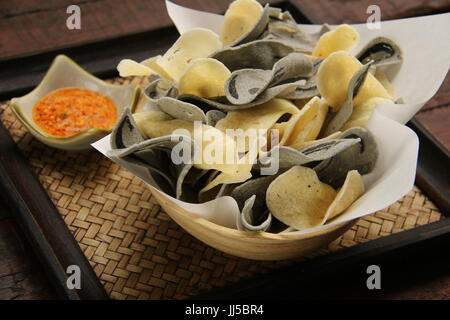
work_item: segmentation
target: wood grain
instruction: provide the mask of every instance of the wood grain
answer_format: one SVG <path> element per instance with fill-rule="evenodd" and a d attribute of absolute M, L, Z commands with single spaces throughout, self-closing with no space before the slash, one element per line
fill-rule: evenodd
<path fill-rule="evenodd" d="M 72 0 L 49 0 L 44 2 L 36 0 L 19 0 L 17 1 L 0 1 L 0 61 L 6 61 L 11 58 L 44 52 L 117 37 L 126 34 L 131 34 L 160 28 L 171 24 L 165 12 L 163 0 L 128 0 L 124 1 L 112 0 Z M 0 298 L 45 298 L 52 297 L 49 291 L 36 289 L 46 285 L 33 278 L 34 267 L 26 267 L 25 257 L 34 261 L 31 254 L 16 249 L 22 247 L 23 235 L 13 237 L 15 227 L 10 227 L 12 222 L 6 219 L 11 213 L 4 209 L 0 214 L 0 285 Z M 373 1 L 368 0 L 358 1 L 347 0 L 343 1 L 323 0 L 292 0 L 296 5 L 314 21 L 334 23 L 355 22 L 363 22 L 367 18 L 366 9 Z M 443 85 L 436 95 L 424 108 L 417 118 L 441 143 L 450 148 L 450 140 L 448 136 L 450 89 L 450 79 L 448 75 Z M 396 0 L 378 2 L 382 12 L 382 19 L 386 20 L 449 11 L 450 1 L 444 0 L 418 1 Z M 194 8 L 219 13 L 223 12 L 230 1 L 194 0 L 178 0 L 174 2 Z M 69 31 L 65 26 L 66 15 L 65 10 L 68 4 L 79 4 L 82 9 L 82 31 Z M 6 253 L 11 259 L 3 260 L 2 253 Z M 415 290 L 426 290 L 427 285 L 423 286 Z M 432 297 L 432 289 L 428 297 Z M 2 226 L 5 220 L 7 226 Z"/>
<path fill-rule="evenodd" d="M 55 299 L 56 296 L 46 277 L 41 265 L 37 261 L 28 243 L 24 242 L 24 236 L 18 228 L 16 224 L 12 219 L 0 221 L 0 255 L 1 259 L 0 268 L 0 300 L 9 299 L 19 300 L 24 299 Z"/>
<path fill-rule="evenodd" d="M 421 112 L 415 117 L 447 150 L 450 150 L 450 104 L 439 106 L 429 109 L 425 109 Z"/>
<path fill-rule="evenodd" d="M 0 62 L 15 57 L 32 55 L 58 49 L 62 50 L 69 47 L 101 41 L 125 35 L 163 28 L 172 24 L 166 12 L 164 0 L 96 0 L 92 1 L 80 0 L 71 1 L 67 0 L 33 1 L 19 0 L 21 1 L 0 1 Z M 363 22 L 368 18 L 367 7 L 374 2 L 370 0 L 357 1 L 309 0 L 291 0 L 310 20 L 320 23 L 354 23 Z M 387 20 L 445 12 L 450 10 L 450 0 L 413 1 L 409 0 L 377 1 L 380 8 L 382 20 Z M 449 130 L 446 129 L 450 112 L 446 110 L 422 116 L 417 118 L 428 130 L 437 135 L 439 141 L 450 151 L 450 145 Z M 196 9 L 219 13 L 223 13 L 231 1 L 189 0 L 173 0 L 176 3 Z M 450 104 L 450 76 L 447 76 L 442 86 L 433 98 L 423 107 L 422 111 Z M 65 23 L 67 18 L 66 7 L 71 4 L 76 4 L 80 6 L 82 13 L 82 30 L 68 30 Z M 279 1 L 268 1 L 272 3 Z"/>
<path fill-rule="evenodd" d="M 422 112 L 432 109 L 437 108 L 445 107 L 449 105 L 450 105 L 450 74 L 447 74 L 447 75 L 440 87 L 436 93 L 424 106 L 421 111 Z"/>
<path fill-rule="evenodd" d="M 27 55 L 84 44 L 134 33 L 166 27 L 172 25 L 163 0 L 113 0 L 77 1 L 58 0 L 46 1 L 42 7 L 38 1 L 30 1 L 20 0 L 18 6 L 12 2 L 2 1 L 0 8 L 0 28 L 2 36 L 0 38 L 0 59 L 6 59 L 19 56 Z M 231 1 L 186 0 L 176 2 L 184 5 L 217 13 L 223 13 Z M 69 16 L 66 12 L 68 4 L 78 4 L 81 10 L 81 30 L 69 30 L 66 26 L 66 21 Z"/>
<path fill-rule="evenodd" d="M 0 1 L 0 28 L 2 36 L 0 40 L 0 59 L 4 59 L 93 42 L 119 36 L 168 26 L 172 24 L 167 14 L 163 0 L 98 0 L 90 1 L 82 0 L 70 1 L 66 0 L 36 1 L 19 0 L 21 1 Z M 309 0 L 292 0 L 291 2 L 295 5 L 313 21 L 333 23 L 354 23 L 363 22 L 370 16 L 366 12 L 368 6 L 373 4 L 372 0 L 355 1 Z M 382 20 L 387 20 L 436 13 L 445 12 L 450 9 L 450 0 L 417 1 L 403 0 L 376 2 L 381 10 Z M 191 8 L 218 13 L 223 13 L 231 1 L 191 0 L 175 0 L 174 2 Z M 68 16 L 66 9 L 69 4 L 79 5 L 82 16 L 82 23 L 81 30 L 68 30 L 65 23 Z M 268 0 L 263 2 L 275 3 L 280 1 Z"/>
<path fill-rule="evenodd" d="M 0 18 L 0 29 L 2 33 L 0 40 L 0 58 L 4 59 L 47 51 L 85 43 L 89 43 L 102 40 L 120 35 L 135 33 L 145 30 L 149 30 L 169 25 L 170 20 L 167 14 L 163 14 L 163 1 L 131 0 L 115 0 L 105 1 L 78 1 L 81 11 L 81 30 L 69 30 L 66 25 L 66 20 L 69 15 L 66 13 L 67 1 L 52 1 L 54 5 L 49 5 L 40 10 L 38 6 L 28 5 L 28 1 L 22 1 L 22 11 L 15 11 L 10 7 L 15 6 L 12 2 L 1 2 L 6 7 L 2 11 L 13 13 Z"/>
<path fill-rule="evenodd" d="M 106 294 L 78 245 L 73 238 L 59 214 L 49 199 L 47 192 L 36 178 L 27 160 L 22 154 L 4 126 L 0 123 L 0 190 L 3 194 L 4 198 L 14 209 L 14 216 L 40 259 L 47 274 L 51 276 L 52 283 L 60 297 L 72 299 L 81 299 L 84 294 L 86 299 L 98 299 L 105 298 Z M 81 279 L 81 290 L 67 288 L 66 282 L 67 278 L 66 269 L 72 265 L 77 265 L 83 275 Z"/>
<path fill-rule="evenodd" d="M 365 0 L 355 1 L 347 0 L 343 1 L 323 0 L 293 0 L 292 2 L 305 14 L 309 17 L 311 21 L 316 21 L 327 22 L 331 24 L 352 23 L 361 23 L 366 21 L 370 14 L 367 13 L 367 8 L 371 5 L 375 4 L 379 6 L 381 13 L 381 18 L 383 21 L 411 17 L 448 12 L 450 8 L 450 0 L 444 0 L 413 1 L 409 0 L 381 1 Z"/>
<path fill-rule="evenodd" d="M 0 1 L 0 59 L 15 57 L 28 54 L 34 54 L 45 51 L 102 40 L 121 35 L 141 32 L 171 25 L 163 0 L 97 0 L 91 1 L 81 0 L 71 1 L 65 0 L 37 1 L 21 1 Z M 292 3 L 297 6 L 314 21 L 333 23 L 351 23 L 364 22 L 368 16 L 366 12 L 368 6 L 373 4 L 372 0 L 355 1 L 305 0 L 293 0 Z M 446 0 L 417 1 L 403 0 L 391 1 L 386 0 L 376 2 L 380 8 L 383 20 L 395 19 L 442 12 L 450 10 L 450 1 Z M 175 2 L 195 9 L 206 10 L 217 13 L 223 13 L 231 1 L 197 0 L 176 0 Z M 69 16 L 66 11 L 67 6 L 73 4 L 79 5 L 82 16 L 82 23 L 81 30 L 67 30 L 66 21 Z M 278 1 L 270 0 L 265 2 L 273 3 Z"/>

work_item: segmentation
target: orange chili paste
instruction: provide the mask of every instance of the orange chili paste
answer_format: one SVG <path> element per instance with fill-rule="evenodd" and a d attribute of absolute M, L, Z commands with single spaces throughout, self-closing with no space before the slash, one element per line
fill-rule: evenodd
<path fill-rule="evenodd" d="M 113 101 L 109 98 L 91 90 L 78 88 L 66 88 L 57 90 L 41 98 L 35 105 L 32 113 L 34 122 L 43 130 L 49 134 L 62 137 L 73 135 L 83 130 L 91 128 L 105 129 L 110 130 L 118 119 L 117 109 Z"/>

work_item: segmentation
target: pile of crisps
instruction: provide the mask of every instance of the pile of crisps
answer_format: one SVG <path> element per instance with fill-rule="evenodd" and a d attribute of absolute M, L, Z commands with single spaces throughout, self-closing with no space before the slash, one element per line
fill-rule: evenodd
<path fill-rule="evenodd" d="M 185 32 L 164 55 L 151 58 L 139 63 L 128 59 L 121 61 L 117 67 L 121 76 L 148 76 L 150 83 L 145 92 L 151 110 L 132 115 L 128 109 L 116 125 L 111 138 L 112 150 L 108 155 L 146 167 L 162 191 L 183 201 L 200 203 L 222 196 L 230 196 L 237 200 L 241 213 L 236 226 L 242 230 L 281 232 L 306 229 L 325 224 L 344 212 L 365 192 L 361 175 L 371 172 L 376 164 L 378 153 L 374 138 L 365 127 L 376 105 L 380 103 L 393 103 L 394 92 L 384 71 L 401 63 L 401 51 L 395 43 L 385 38 L 374 38 L 356 57 L 349 52 L 359 43 L 359 33 L 350 25 L 341 25 L 332 30 L 325 24 L 318 34 L 305 33 L 296 23 L 290 14 L 268 5 L 264 7 L 254 0 L 236 0 L 228 7 L 221 35 L 206 29 L 197 28 Z M 198 146 L 199 142 L 203 150 L 219 150 L 226 145 L 236 157 L 236 161 L 215 163 L 201 162 L 185 163 L 181 157 L 174 160 L 174 149 L 183 146 Z M 228 129 L 259 129 L 270 137 L 276 133 L 278 139 L 267 141 L 265 152 L 250 153 L 250 143 L 238 143 L 236 138 L 227 134 Z M 204 136 L 220 136 L 221 141 L 194 138 L 196 129 L 201 128 Z M 280 169 L 268 175 L 260 173 L 276 160 Z"/>

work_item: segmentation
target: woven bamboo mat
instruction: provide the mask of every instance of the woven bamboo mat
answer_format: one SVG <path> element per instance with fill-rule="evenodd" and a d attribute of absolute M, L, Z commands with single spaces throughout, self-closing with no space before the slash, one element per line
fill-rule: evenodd
<path fill-rule="evenodd" d="M 148 188 L 137 178 L 94 150 L 83 152 L 67 152 L 48 147 L 34 139 L 22 126 L 11 111 L 8 102 L 0 103 L 0 119 L 31 164 L 40 180 L 94 269 L 111 298 L 116 299 L 184 299 L 214 288 L 237 282 L 246 277 L 267 272 L 294 263 L 299 260 L 259 262 L 238 258 L 218 251 L 193 238 L 167 216 L 153 198 Z M 408 195 L 388 208 L 363 218 L 342 236 L 312 256 L 320 255 L 391 234 L 440 220 L 442 216 L 438 209 L 416 186 Z M 130 80 L 117 79 L 110 82 L 143 84 L 145 80 L 135 78 Z"/>

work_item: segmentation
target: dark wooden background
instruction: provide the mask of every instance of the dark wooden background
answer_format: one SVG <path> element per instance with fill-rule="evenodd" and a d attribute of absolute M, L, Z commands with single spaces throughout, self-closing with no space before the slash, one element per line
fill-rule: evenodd
<path fill-rule="evenodd" d="M 170 26 L 171 22 L 166 12 L 164 0 L 17 0 L 15 1 L 0 1 L 0 62 L 24 56 L 96 42 L 121 36 Z M 0 206 L 0 299 L 52 299 L 56 296 L 32 250 L 26 242 L 14 219 L 14 211 L 2 200 Z M 378 4 L 381 10 L 382 20 L 386 20 L 441 13 L 450 11 L 450 0 L 389 0 L 384 1 L 362 0 L 291 0 L 311 21 L 333 24 L 365 22 L 368 16 L 366 10 L 369 5 Z M 442 86 L 433 99 L 426 104 L 416 118 L 446 149 L 450 151 L 450 76 L 447 76 Z M 430 278 L 425 282 L 414 283 L 384 298 L 402 299 L 406 298 L 427 299 L 448 299 L 450 295 L 450 275 L 442 277 Z M 223 14 L 231 0 L 174 0 L 176 3 L 197 9 Z M 76 3 L 81 9 L 81 30 L 68 30 L 66 26 L 66 7 Z"/>

